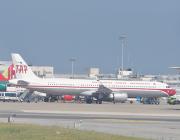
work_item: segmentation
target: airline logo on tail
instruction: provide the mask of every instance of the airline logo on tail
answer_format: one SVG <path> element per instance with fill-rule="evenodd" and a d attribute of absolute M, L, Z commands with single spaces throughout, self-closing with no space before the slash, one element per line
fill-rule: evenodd
<path fill-rule="evenodd" d="M 22 79 L 20 80 L 24 79 L 29 80 L 35 79 L 35 80 L 39 79 L 33 72 L 31 69 L 20 55 L 16 53 L 12 53 L 12 61 L 15 69 L 16 79 Z"/>
<path fill-rule="evenodd" d="M 16 73 L 20 73 L 18 74 L 25 73 L 26 75 L 27 69 L 28 71 L 27 65 L 16 65 Z"/>

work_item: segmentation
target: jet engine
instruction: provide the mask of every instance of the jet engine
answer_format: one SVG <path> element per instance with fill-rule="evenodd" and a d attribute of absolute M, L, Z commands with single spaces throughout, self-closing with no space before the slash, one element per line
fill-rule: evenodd
<path fill-rule="evenodd" d="M 109 95 L 109 97 L 111 101 L 125 103 L 123 102 L 127 101 L 128 96 L 127 93 L 123 93 L 113 92 Z"/>

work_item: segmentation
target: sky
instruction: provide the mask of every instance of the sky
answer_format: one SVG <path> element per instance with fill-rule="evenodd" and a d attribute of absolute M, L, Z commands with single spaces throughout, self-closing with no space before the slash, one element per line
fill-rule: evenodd
<path fill-rule="evenodd" d="M 115 73 L 118 68 L 121 67 L 121 47 L 122 43 L 119 39 L 121 35 L 125 34 L 127 38 L 124 49 L 124 68 L 128 68 L 131 67 L 136 73 L 145 74 L 167 74 L 173 72 L 167 67 L 174 66 L 180 66 L 180 0 L 4 0 L 0 0 L 0 60 L 11 60 L 11 53 L 20 53 L 27 62 L 29 64 L 37 65 L 54 66 L 55 72 L 58 73 L 71 73 L 71 65 L 70 58 L 75 58 L 74 69 L 74 73 L 84 73 L 91 67 L 99 67 L 102 73 Z"/>

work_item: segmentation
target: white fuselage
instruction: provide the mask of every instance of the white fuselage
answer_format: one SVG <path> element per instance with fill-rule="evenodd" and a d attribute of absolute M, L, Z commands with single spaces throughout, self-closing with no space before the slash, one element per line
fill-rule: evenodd
<path fill-rule="evenodd" d="M 114 92 L 119 93 L 127 93 L 128 97 L 130 98 L 139 97 L 137 96 L 144 97 L 165 97 L 169 96 L 169 92 L 172 90 L 167 84 L 158 82 L 136 81 L 130 81 L 110 80 L 101 80 L 81 79 L 55 79 L 57 78 L 49 79 L 38 79 L 31 81 L 30 80 L 28 85 L 24 87 L 32 91 L 37 91 L 46 93 L 49 95 L 62 95 L 66 94 L 75 95 L 88 95 L 88 92 L 85 91 L 97 91 L 100 85 L 103 85 L 108 88 Z M 86 92 L 86 94 L 83 93 Z"/>

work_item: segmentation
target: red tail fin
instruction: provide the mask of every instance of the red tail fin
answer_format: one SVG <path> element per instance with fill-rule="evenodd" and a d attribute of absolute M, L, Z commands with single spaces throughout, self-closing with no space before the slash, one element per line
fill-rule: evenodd
<path fill-rule="evenodd" d="M 11 64 L 8 68 L 8 80 L 15 78 L 15 72 L 13 64 Z"/>
<path fill-rule="evenodd" d="M 5 69 L 3 73 L 0 73 L 0 81 L 7 81 L 14 78 L 15 76 L 15 71 L 12 63 L 7 69 Z"/>
<path fill-rule="evenodd" d="M 7 81 L 9 79 L 6 79 L 0 72 L 0 81 Z"/>

